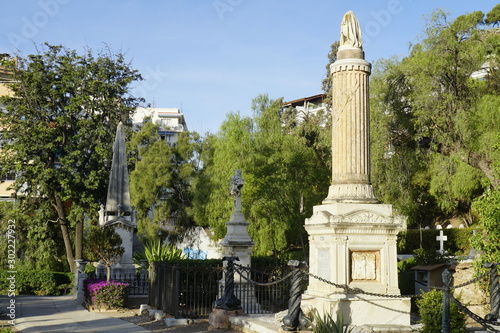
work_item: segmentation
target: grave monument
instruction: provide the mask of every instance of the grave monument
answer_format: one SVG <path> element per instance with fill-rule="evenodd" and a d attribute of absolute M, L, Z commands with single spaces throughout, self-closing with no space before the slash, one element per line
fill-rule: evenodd
<path fill-rule="evenodd" d="M 234 200 L 234 211 L 231 216 L 230 221 L 226 223 L 226 235 L 219 243 L 224 257 L 236 257 L 239 259 L 234 263 L 245 267 L 251 268 L 251 257 L 253 250 L 254 243 L 251 238 L 248 232 L 248 222 L 246 222 L 245 217 L 242 211 L 241 192 L 244 185 L 244 180 L 240 169 L 237 169 L 230 180 L 230 193 Z M 236 293 L 242 296 L 242 308 L 246 311 L 248 307 L 256 304 L 255 291 L 253 285 L 249 283 L 236 272 L 234 276 L 235 289 Z M 224 262 L 225 268 L 228 262 Z"/>
<path fill-rule="evenodd" d="M 321 313 L 343 314 L 344 318 L 352 325 L 369 325 L 373 326 L 392 325 L 410 326 L 410 299 L 391 297 L 400 294 L 398 283 L 397 254 L 396 242 L 398 232 L 406 228 L 405 217 L 394 215 L 392 205 L 380 203 L 375 196 L 370 180 L 369 123 L 369 76 L 371 72 L 371 64 L 365 61 L 359 22 L 353 12 L 347 12 L 344 16 L 341 25 L 340 43 L 337 54 L 337 59 L 330 67 L 332 86 L 332 181 L 327 198 L 321 204 L 313 208 L 313 215 L 305 221 L 305 228 L 309 234 L 310 252 L 310 273 L 335 285 L 310 277 L 308 287 L 302 298 L 302 305 L 311 305 Z M 370 295 L 352 291 L 355 287 L 378 296 Z"/>
<path fill-rule="evenodd" d="M 117 264 L 112 266 L 111 276 L 118 274 L 128 274 L 135 273 L 135 267 L 132 260 L 133 234 L 136 227 L 136 212 L 134 208 L 130 203 L 130 198 L 126 151 L 124 125 L 120 122 L 117 127 L 115 141 L 113 145 L 113 155 L 109 181 L 106 205 L 101 205 L 101 209 L 99 213 L 99 226 L 109 225 L 113 226 L 122 239 L 122 245 L 125 251 Z M 103 268 L 99 268 L 98 272 Z"/>

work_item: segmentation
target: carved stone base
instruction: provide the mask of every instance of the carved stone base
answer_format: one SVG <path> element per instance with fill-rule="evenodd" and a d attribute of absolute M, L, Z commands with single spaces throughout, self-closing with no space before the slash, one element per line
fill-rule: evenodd
<path fill-rule="evenodd" d="M 380 202 L 376 198 L 374 194 L 373 188 L 371 184 L 332 184 L 329 188 L 328 196 L 324 199 L 323 204 L 334 203 L 338 202 L 349 203 L 376 203 Z"/>
<path fill-rule="evenodd" d="M 321 313 L 330 313 L 335 318 L 342 315 L 345 323 L 351 326 L 369 326 L 373 327 L 381 325 L 398 325 L 409 328 L 410 324 L 410 316 L 411 298 L 395 298 L 373 297 L 365 295 L 354 296 L 346 295 L 333 295 L 325 297 L 317 297 L 306 292 L 302 297 L 302 304 L 310 305 L 315 308 Z"/>
<path fill-rule="evenodd" d="M 305 228 L 309 234 L 310 254 L 310 273 L 308 289 L 302 297 L 302 304 L 309 304 L 321 311 L 327 311 L 333 314 L 340 308 L 346 320 L 349 316 L 353 321 L 352 325 L 379 324 L 409 325 L 409 300 L 386 297 L 386 295 L 400 295 L 397 271 L 397 233 L 406 228 L 404 217 L 393 214 L 392 205 L 368 203 L 350 203 L 338 202 L 313 207 L 313 216 L 305 221 Z M 364 291 L 380 294 L 380 297 L 368 297 L 363 294 L 348 292 L 341 286 L 347 286 L 352 289 L 358 288 Z"/>
<path fill-rule="evenodd" d="M 215 329 L 227 329 L 231 327 L 231 323 L 229 319 L 231 317 L 242 315 L 244 313 L 243 310 L 237 310 L 231 311 L 220 309 L 213 309 L 212 313 L 210 313 L 209 318 L 209 320 L 210 328 Z"/>

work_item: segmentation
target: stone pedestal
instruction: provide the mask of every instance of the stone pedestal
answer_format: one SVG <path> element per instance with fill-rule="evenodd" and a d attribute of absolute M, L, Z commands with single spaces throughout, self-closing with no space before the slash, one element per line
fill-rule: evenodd
<path fill-rule="evenodd" d="M 309 278 L 309 286 L 302 298 L 302 305 L 311 305 L 319 310 L 334 314 L 340 312 L 349 319 L 351 325 L 374 325 L 381 324 L 410 325 L 410 299 L 391 298 L 384 295 L 399 295 L 397 267 L 397 233 L 405 227 L 405 219 L 400 216 L 394 216 L 390 204 L 331 203 L 314 207 L 313 216 L 306 220 L 305 227 L 309 235 L 310 251 L 310 273 L 338 285 L 333 285 L 312 277 Z M 340 286 L 347 286 L 353 289 L 358 288 L 367 292 L 380 294 L 376 297 L 346 290 Z"/>

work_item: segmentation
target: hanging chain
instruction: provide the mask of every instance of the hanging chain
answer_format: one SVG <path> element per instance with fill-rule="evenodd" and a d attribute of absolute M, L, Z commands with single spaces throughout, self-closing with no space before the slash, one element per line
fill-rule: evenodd
<path fill-rule="evenodd" d="M 490 272 L 487 272 L 473 279 L 456 286 L 451 287 L 450 291 L 451 290 L 453 290 L 461 288 L 466 286 L 477 282 L 490 275 Z"/>
<path fill-rule="evenodd" d="M 289 278 L 291 277 L 293 272 L 290 272 L 282 278 L 272 282 L 266 283 L 262 283 L 254 281 L 246 277 L 239 269 L 235 267 L 235 271 L 246 281 L 254 285 L 261 286 L 270 286 L 278 284 L 282 282 L 284 282 Z"/>
<path fill-rule="evenodd" d="M 492 326 L 490 325 L 499 324 L 496 322 L 489 321 L 472 312 L 466 307 L 458 300 L 452 295 L 450 297 L 453 302 L 463 311 L 475 321 L 485 328 L 492 332 L 496 332 L 500 333 L 500 331 L 496 329 Z"/>
<path fill-rule="evenodd" d="M 306 273 L 306 274 L 320 281 L 334 286 L 338 288 L 344 289 L 347 293 L 348 292 L 359 294 L 363 294 L 371 296 L 381 297 L 396 298 L 418 298 L 423 296 L 419 294 L 407 295 L 397 295 L 385 294 L 368 292 L 358 288 L 351 288 L 346 285 L 341 285 L 327 280 L 311 273 Z"/>

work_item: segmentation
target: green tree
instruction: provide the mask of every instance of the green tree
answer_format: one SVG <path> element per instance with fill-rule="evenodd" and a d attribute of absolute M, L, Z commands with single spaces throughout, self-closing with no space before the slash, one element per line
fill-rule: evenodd
<path fill-rule="evenodd" d="M 448 22 L 448 14 L 438 10 L 432 15 L 426 30 L 425 39 L 413 46 L 409 56 L 401 60 L 393 59 L 378 63 L 371 82 L 372 96 L 371 102 L 372 118 L 372 161 L 374 185 L 383 200 L 392 203 L 401 211 L 410 217 L 410 223 L 427 224 L 436 219 L 442 218 L 457 217 L 468 223 L 472 223 L 471 204 L 489 186 L 497 187 L 500 181 L 493 168 L 496 157 L 492 151 L 499 128 L 495 118 L 496 114 L 495 78 L 491 69 L 485 80 L 481 81 L 473 78 L 479 71 L 487 59 L 493 59 L 497 57 L 499 37 L 491 30 L 485 29 L 483 12 L 477 12 L 460 16 L 452 22 Z"/>
<path fill-rule="evenodd" d="M 2 124 L 9 130 L 2 133 L 5 141 L 0 159 L 0 174 L 17 172 L 18 176 L 15 185 L 21 210 L 27 211 L 33 207 L 37 207 L 32 222 L 38 225 L 55 222 L 60 227 L 60 235 L 54 235 L 56 245 L 62 238 L 69 267 L 73 270 L 75 257 L 81 259 L 84 212 L 91 214 L 98 211 L 98 205 L 105 198 L 114 134 L 119 121 L 126 123 L 137 102 L 128 92 L 130 85 L 141 77 L 137 71 L 133 70 L 122 54 L 106 50 L 95 55 L 90 49 L 82 55 L 64 47 L 45 44 L 43 53 L 17 58 L 8 62 L 14 81 L 8 86 L 15 94 L 11 97 L 5 96 L 0 98 L 0 103 L 6 106 L 6 110 L 2 115 Z"/>
<path fill-rule="evenodd" d="M 245 185 L 242 192 L 243 211 L 249 224 L 249 233 L 256 244 L 254 250 L 255 255 L 283 254 L 287 252 L 305 248 L 307 236 L 303 227 L 304 219 L 312 215 L 312 207 L 326 197 L 330 173 L 325 164 L 328 158 L 324 156 L 324 142 L 330 135 L 323 135 L 324 127 L 311 115 L 309 120 L 304 119 L 303 123 L 293 122 L 287 113 L 294 110 L 283 110 L 281 100 L 270 100 L 267 95 L 260 95 L 252 101 L 253 118 L 243 118 L 237 114 L 230 114 L 217 134 L 210 138 L 210 148 L 206 151 L 203 174 L 197 185 L 197 189 L 209 189 L 201 194 L 207 203 L 194 213 L 199 224 L 209 223 L 217 240 L 225 235 L 225 226 L 234 210 L 233 202 L 229 192 L 229 181 L 236 169 L 242 169 Z M 312 123 L 318 125 L 314 131 Z M 197 197 L 198 203 L 203 201 Z"/>
<path fill-rule="evenodd" d="M 200 169 L 199 156 L 201 140 L 198 134 L 194 132 L 186 132 L 180 133 L 176 144 L 171 146 L 158 135 L 158 126 L 147 121 L 141 130 L 133 133 L 130 145 L 131 153 L 135 157 L 134 168 L 130 175 L 132 203 L 137 207 L 138 227 L 138 234 L 144 240 L 162 239 L 168 236 L 172 242 L 190 227 L 195 226 L 189 212 L 192 204 L 192 196 L 191 186 Z M 175 228 L 163 228 L 166 222 L 174 222 Z M 153 217 L 150 216 L 150 211 L 153 211 Z"/>
<path fill-rule="evenodd" d="M 95 262 L 100 261 L 106 266 L 107 272 L 107 281 L 110 281 L 111 271 L 111 266 L 119 261 L 124 252 L 124 249 L 122 245 L 122 240 L 118 233 L 115 231 L 114 226 L 106 225 L 104 226 L 91 226 L 86 238 L 85 247 L 84 246 L 85 256 L 87 259 Z"/>

